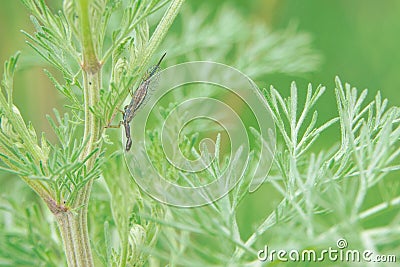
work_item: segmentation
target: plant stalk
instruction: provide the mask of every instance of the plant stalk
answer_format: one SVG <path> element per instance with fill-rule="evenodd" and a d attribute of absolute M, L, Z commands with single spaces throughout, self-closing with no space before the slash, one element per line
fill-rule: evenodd
<path fill-rule="evenodd" d="M 67 261 L 69 267 L 94 266 L 93 261 L 91 255 L 87 253 L 87 244 L 83 238 L 83 236 L 87 234 L 87 232 L 82 226 L 81 220 L 81 216 L 71 211 L 65 211 L 55 215 L 60 229 L 64 247 L 66 253 Z"/>
<path fill-rule="evenodd" d="M 150 39 L 146 49 L 143 56 L 140 61 L 138 65 L 141 66 L 138 71 L 139 73 L 143 71 L 143 69 L 149 61 L 151 57 L 155 52 L 157 48 L 161 42 L 164 38 L 166 34 L 179 12 L 181 7 L 185 0 L 173 0 L 159 23 L 156 28 Z"/>
<path fill-rule="evenodd" d="M 89 0 L 77 0 L 77 14 L 80 20 L 80 39 L 82 46 L 82 50 L 83 60 L 81 65 L 83 74 L 84 94 L 84 110 L 85 114 L 84 135 L 83 140 L 88 140 L 86 147 L 80 157 L 82 159 L 86 158 L 98 145 L 98 141 L 100 137 L 100 122 L 91 111 L 91 107 L 94 107 L 99 102 L 100 88 L 102 83 L 101 70 L 102 65 L 99 60 L 96 54 L 93 35 L 90 20 Z M 63 240 L 67 259 L 69 267 L 94 266 L 90 245 L 87 222 L 88 204 L 93 181 L 94 180 L 90 180 L 81 191 L 76 200 L 71 210 L 64 210 L 62 206 L 58 206 L 53 212 L 56 216 Z M 173 0 L 171 4 L 156 29 L 150 41 L 141 63 L 148 61 L 163 38 L 178 13 L 181 6 L 185 0 Z M 88 171 L 93 168 L 97 155 L 95 155 L 87 161 L 86 166 Z"/>
<path fill-rule="evenodd" d="M 84 132 L 83 141 L 88 140 L 85 148 L 80 157 L 82 159 L 86 158 L 97 146 L 100 135 L 100 122 L 91 111 L 90 108 L 96 105 L 99 101 L 99 95 L 101 84 L 101 64 L 100 64 L 94 48 L 92 28 L 90 24 L 90 19 L 89 0 L 78 0 L 76 4 L 77 12 L 80 22 L 80 38 L 82 49 L 83 60 L 81 66 L 83 75 L 84 95 L 84 110 L 85 114 L 84 123 Z M 59 214 L 55 213 L 62 236 L 67 259 L 69 267 L 90 267 L 94 266 L 89 237 L 87 221 L 88 205 L 93 180 L 90 180 L 80 192 L 73 206 L 73 211 L 60 212 Z M 97 155 L 90 158 L 86 163 L 86 167 L 89 172 L 93 168 Z"/>

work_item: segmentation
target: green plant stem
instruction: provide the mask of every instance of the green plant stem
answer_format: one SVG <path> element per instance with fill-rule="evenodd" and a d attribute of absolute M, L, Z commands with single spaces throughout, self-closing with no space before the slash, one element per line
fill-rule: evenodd
<path fill-rule="evenodd" d="M 119 264 L 119 266 L 124 267 L 126 266 L 128 253 L 128 238 L 126 233 L 125 235 L 121 236 L 121 256 Z"/>
<path fill-rule="evenodd" d="M 23 141 L 26 148 L 33 156 L 37 164 L 42 163 L 45 168 L 46 164 L 46 158 L 37 144 L 28 133 L 29 133 L 28 129 L 17 107 L 13 105 L 12 100 L 12 93 L 13 83 L 12 79 L 13 73 L 9 73 L 3 80 L 4 86 L 7 92 L 7 100 L 1 92 L 0 95 L 0 106 L 3 107 L 4 116 L 9 119 L 10 123 Z M 51 194 L 41 181 L 35 181 L 30 179 L 26 177 L 21 178 L 49 205 L 48 201 L 52 199 Z M 16 170 L 15 168 L 7 158 L 14 158 L 14 160 L 18 160 L 9 150 L 5 148 L 0 148 L 0 153 L 7 156 L 2 158 L 2 159 L 7 165 Z M 19 52 L 14 56 L 14 61 L 17 62 L 20 53 Z M 2 136 L 2 138 L 7 138 L 6 136 Z"/>
<path fill-rule="evenodd" d="M 157 26 L 148 43 L 143 53 L 143 56 L 141 56 L 137 65 L 138 68 L 137 73 L 142 74 L 145 70 L 148 63 L 163 39 L 179 12 L 181 7 L 185 0 L 173 0 Z M 117 105 L 121 105 L 124 100 L 129 92 L 127 91 L 125 95 L 120 99 Z M 107 60 L 109 51 L 108 51 L 104 58 Z"/>
<path fill-rule="evenodd" d="M 91 111 L 91 107 L 95 106 L 99 101 L 99 94 L 101 83 L 101 65 L 98 60 L 94 47 L 90 21 L 89 0 L 79 0 L 77 3 L 77 11 L 80 22 L 80 36 L 82 47 L 83 61 L 81 65 L 83 74 L 84 96 L 84 110 L 85 114 L 84 125 L 84 133 L 83 140 L 87 140 L 87 144 L 83 152 L 80 156 L 81 159 L 86 158 L 97 146 L 100 135 L 100 122 Z M 67 256 L 68 266 L 85 266 L 89 267 L 94 266 L 89 237 L 87 221 L 88 206 L 93 180 L 90 180 L 80 192 L 73 206 L 74 211 L 68 211 L 55 214 L 62 234 L 66 256 Z M 97 156 L 93 156 L 87 161 L 86 167 L 89 172 L 92 169 Z"/>
<path fill-rule="evenodd" d="M 141 57 L 141 61 L 139 62 L 138 66 L 140 66 L 139 73 L 144 70 L 144 68 L 147 64 L 151 57 L 155 52 L 157 48 L 165 36 L 170 27 L 178 14 L 182 5 L 186 0 L 173 0 L 157 26 L 148 44 L 143 57 Z M 120 262 L 120 266 L 126 266 L 128 249 L 127 248 L 128 242 L 128 238 L 125 236 L 121 236 L 122 251 L 121 256 Z"/>
<path fill-rule="evenodd" d="M 5 115 L 9 120 L 14 129 L 19 135 L 19 137 L 23 140 L 25 148 L 33 155 L 34 159 L 38 162 L 46 163 L 46 159 L 41 152 L 40 147 L 34 142 L 29 134 L 29 131 L 26 125 L 19 112 L 18 108 L 14 106 L 11 102 L 7 102 L 3 95 L 0 93 L 0 106 L 4 107 L 3 111 Z"/>
<path fill-rule="evenodd" d="M 82 48 L 83 61 L 81 65 L 83 75 L 84 95 L 84 110 L 85 114 L 84 133 L 83 140 L 87 140 L 87 144 L 80 158 L 84 159 L 97 147 L 100 136 L 100 122 L 91 111 L 92 107 L 96 106 L 99 101 L 99 96 L 100 88 L 102 83 L 101 70 L 102 65 L 99 61 L 94 46 L 90 23 L 89 0 L 77 0 L 77 12 L 80 22 L 80 37 Z M 94 180 L 90 180 L 81 191 L 76 200 L 73 206 L 73 210 L 64 210 L 58 206 L 52 210 L 56 217 L 59 225 L 63 240 L 66 255 L 69 266 L 94 266 L 90 245 L 87 222 L 88 204 L 93 181 Z M 174 0 L 169 7 L 156 29 L 139 64 L 143 68 L 153 54 L 168 30 L 179 11 L 184 0 Z M 95 155 L 87 161 L 86 166 L 88 171 L 93 167 L 96 157 Z"/>
<path fill-rule="evenodd" d="M 143 71 L 145 67 L 161 42 L 178 14 L 181 7 L 185 0 L 173 0 L 159 23 L 156 28 L 150 39 L 146 49 L 143 56 L 140 61 L 138 65 L 140 66 L 139 73 Z"/>
<path fill-rule="evenodd" d="M 68 265 L 69 267 L 88 266 L 93 266 L 93 262 L 91 258 L 87 253 L 86 242 L 81 238 L 84 234 L 80 220 L 79 221 L 80 215 L 74 214 L 72 211 L 62 212 L 55 215 L 60 229 L 66 254 Z"/>

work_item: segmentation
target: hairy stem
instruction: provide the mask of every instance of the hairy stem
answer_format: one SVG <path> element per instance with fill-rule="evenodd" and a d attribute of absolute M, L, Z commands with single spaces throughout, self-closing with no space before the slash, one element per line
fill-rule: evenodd
<path fill-rule="evenodd" d="M 139 65 L 143 69 L 139 69 L 139 72 L 141 72 L 148 62 L 165 36 L 168 30 L 172 24 L 178 14 L 181 7 L 185 0 L 173 0 L 166 12 L 153 33 L 149 42 Z"/>
<path fill-rule="evenodd" d="M 84 114 L 85 112 L 84 135 L 83 140 L 87 140 L 87 144 L 83 152 L 79 157 L 83 160 L 97 147 L 100 136 L 100 122 L 91 111 L 91 108 L 95 106 L 99 102 L 100 88 L 102 83 L 101 70 L 102 65 L 99 61 L 93 41 L 92 25 L 90 23 L 89 0 L 77 0 L 77 14 L 80 21 L 80 39 L 82 46 L 82 51 L 83 59 L 81 66 L 83 75 L 84 95 Z M 80 192 L 73 206 L 74 211 L 64 210 L 62 208 L 59 214 L 53 212 L 56 216 L 62 235 L 66 254 L 69 266 L 94 266 L 90 245 L 87 222 L 88 204 L 93 181 L 91 179 Z M 145 53 L 139 66 L 143 66 L 150 58 L 170 27 L 180 8 L 184 0 L 173 0 L 161 21 L 157 27 L 148 45 Z M 87 170 L 90 171 L 93 167 L 97 156 L 92 156 L 86 163 Z"/>
<path fill-rule="evenodd" d="M 82 226 L 80 220 L 81 216 L 70 211 L 65 212 L 61 212 L 55 215 L 60 229 L 65 251 L 66 251 L 67 262 L 69 267 L 93 266 L 93 260 L 91 259 L 91 255 L 87 255 L 87 243 L 81 238 L 87 233 Z"/>
<path fill-rule="evenodd" d="M 90 108 L 96 105 L 99 101 L 99 94 L 101 83 L 101 65 L 98 60 L 94 47 L 90 21 L 89 0 L 79 0 L 77 3 L 77 11 L 80 22 L 80 38 L 82 46 L 83 58 L 81 65 L 83 74 L 84 96 L 84 110 L 85 114 L 84 123 L 84 132 L 83 141 L 89 140 L 83 152 L 80 156 L 82 160 L 88 156 L 96 147 L 100 136 L 100 122 L 91 111 Z M 94 266 L 89 238 L 87 221 L 88 205 L 93 180 L 90 180 L 80 192 L 73 206 L 76 210 L 74 212 L 66 211 L 56 216 L 62 235 L 69 267 L 70 266 Z M 86 167 L 89 172 L 93 167 L 97 156 L 92 156 L 86 163 Z"/>

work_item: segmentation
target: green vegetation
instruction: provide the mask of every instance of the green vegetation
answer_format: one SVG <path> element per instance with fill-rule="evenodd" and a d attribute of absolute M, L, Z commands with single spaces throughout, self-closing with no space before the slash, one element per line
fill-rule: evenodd
<path fill-rule="evenodd" d="M 312 77 L 324 67 L 323 56 L 312 48 L 311 35 L 300 31 L 292 25 L 280 30 L 272 30 L 259 21 L 245 19 L 252 7 L 223 3 L 211 11 L 210 4 L 186 3 L 182 0 L 65 0 L 51 5 L 43 0 L 22 0 L 34 27 L 23 31 L 30 49 L 15 53 L 4 65 L 0 96 L 0 165 L 1 171 L 0 266 L 259 266 L 258 251 L 267 245 L 273 249 L 321 250 L 334 247 L 340 238 L 346 239 L 349 249 L 370 250 L 378 254 L 396 255 L 399 262 L 400 238 L 399 216 L 400 194 L 399 171 L 400 137 L 400 108 L 391 105 L 382 92 L 368 94 L 368 90 L 358 90 L 336 77 L 332 87 L 291 82 L 290 88 L 263 88 L 268 77 L 283 84 L 294 77 Z M 272 114 L 277 132 L 277 149 L 267 181 L 255 193 L 249 193 L 251 177 L 249 170 L 241 182 L 225 196 L 209 205 L 195 208 L 178 208 L 159 203 L 140 190 L 126 168 L 118 130 L 105 128 L 114 119 L 117 123 L 124 102 L 132 88 L 136 88 L 145 72 L 161 55 L 167 50 L 166 65 L 193 60 L 213 60 L 232 65 L 256 80 Z M 173 178 L 181 173 L 164 161 L 157 132 L 148 132 L 150 157 L 158 172 Z M 32 91 L 49 82 L 58 94 L 40 92 L 30 94 L 47 103 L 47 127 L 37 117 L 44 115 L 32 112 L 36 100 L 25 103 L 17 88 L 26 87 Z M 198 156 L 199 134 L 184 137 L 180 145 L 185 155 Z M 21 81 L 19 69 L 29 69 L 36 65 L 45 65 L 45 70 L 32 83 Z M 215 161 L 212 166 L 214 173 L 222 173 L 224 165 L 223 139 L 219 137 L 216 142 Z M 170 103 L 168 107 L 159 111 L 164 119 L 177 103 Z M 325 265 L 346 266 L 353 263 L 325 261 Z M 62 106 L 53 100 L 61 96 Z M 259 134 L 254 129 L 253 138 L 258 140 Z M 289 265 L 276 261 L 270 265 Z M 331 97 L 324 103 L 325 94 Z"/>

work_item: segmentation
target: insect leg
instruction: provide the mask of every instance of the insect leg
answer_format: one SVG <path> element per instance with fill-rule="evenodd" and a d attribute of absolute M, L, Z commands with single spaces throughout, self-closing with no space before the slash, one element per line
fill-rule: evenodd
<path fill-rule="evenodd" d="M 106 128 L 119 128 L 121 126 L 122 122 L 121 120 L 118 125 L 111 125 L 111 123 L 114 119 L 117 113 L 115 112 L 117 111 L 121 112 L 124 116 L 125 112 L 124 111 L 118 108 L 116 108 L 109 122 L 105 127 Z"/>
<path fill-rule="evenodd" d="M 107 125 L 106 124 L 105 128 L 120 128 L 120 127 L 123 122 L 124 121 L 121 121 L 117 124 L 119 125 L 112 125 L 110 124 L 111 122 Z"/>
<path fill-rule="evenodd" d="M 127 140 L 125 149 L 127 150 L 125 151 L 129 151 L 131 147 L 132 143 L 132 140 L 130 134 L 130 125 L 131 124 L 123 122 L 125 123 L 123 123 L 125 129 L 125 133 Z"/>
<path fill-rule="evenodd" d="M 128 138 L 126 144 L 126 148 L 125 148 L 127 152 L 129 151 L 132 145 L 132 139 L 130 138 Z"/>

